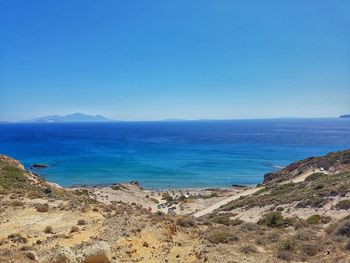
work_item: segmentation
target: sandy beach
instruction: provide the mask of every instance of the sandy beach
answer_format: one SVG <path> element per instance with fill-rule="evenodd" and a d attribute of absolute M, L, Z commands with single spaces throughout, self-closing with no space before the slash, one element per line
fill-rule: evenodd
<path fill-rule="evenodd" d="M 108 204 L 115 202 L 121 202 L 138 205 L 152 212 L 160 211 L 164 213 L 174 213 L 180 215 L 190 215 L 219 203 L 224 200 L 227 200 L 230 196 L 234 196 L 248 189 L 254 189 L 254 187 L 243 187 L 209 188 L 190 188 L 165 190 L 156 190 L 144 189 L 136 183 L 116 183 L 110 186 L 98 187 L 84 187 L 72 188 L 72 190 L 87 191 L 91 197 L 103 203 Z"/>

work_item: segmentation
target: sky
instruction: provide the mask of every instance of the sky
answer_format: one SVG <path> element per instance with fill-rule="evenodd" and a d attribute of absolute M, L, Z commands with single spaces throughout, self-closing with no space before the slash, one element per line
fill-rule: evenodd
<path fill-rule="evenodd" d="M 58 1 L 34 0 L 0 0 L 0 121 L 17 121 L 46 115 L 82 112 L 89 114 L 100 114 L 116 120 L 157 120 L 173 118 L 180 119 L 231 119 L 297 117 L 331 117 L 350 112 L 350 0 L 327 1 L 317 0 L 210 0 L 145 0 L 141 1 L 95 0 L 62 0 Z"/>

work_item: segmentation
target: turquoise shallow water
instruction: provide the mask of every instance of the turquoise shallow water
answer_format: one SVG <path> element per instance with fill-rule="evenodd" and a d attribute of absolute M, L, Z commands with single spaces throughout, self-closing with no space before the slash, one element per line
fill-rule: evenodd
<path fill-rule="evenodd" d="M 67 186 L 78 184 L 104 184 L 137 180 L 146 188 L 214 187 L 235 184 L 255 184 L 261 182 L 265 173 L 272 171 L 293 161 L 312 156 L 322 155 L 328 152 L 350 148 L 350 119 L 277 119 L 271 120 L 196 121 L 172 122 L 119 122 L 107 123 L 17 124 L 0 124 L 0 152 L 17 158 L 28 167 L 33 163 L 49 163 L 50 167 L 37 172 L 48 180 Z"/>

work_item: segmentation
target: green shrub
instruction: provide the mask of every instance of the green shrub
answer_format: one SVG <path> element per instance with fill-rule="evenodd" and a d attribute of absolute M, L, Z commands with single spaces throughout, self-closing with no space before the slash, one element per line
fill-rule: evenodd
<path fill-rule="evenodd" d="M 258 223 L 263 224 L 270 227 L 281 227 L 285 225 L 286 223 L 282 214 L 280 214 L 282 213 L 277 211 L 275 212 L 271 212 L 267 214 L 262 218 L 260 219 Z"/>
<path fill-rule="evenodd" d="M 305 180 L 307 182 L 314 181 L 318 179 L 322 176 L 326 174 L 322 173 L 323 172 L 317 172 L 315 173 L 314 173 L 306 177 Z"/>
<path fill-rule="evenodd" d="M 163 192 L 162 195 L 162 199 L 168 201 L 166 202 L 170 202 L 173 201 L 173 197 L 167 192 Z"/>
<path fill-rule="evenodd" d="M 350 209 L 350 199 L 346 199 L 346 200 L 339 201 L 335 206 L 336 209 L 341 210 L 346 210 Z"/>
<path fill-rule="evenodd" d="M 308 224 L 320 224 L 321 222 L 321 216 L 317 214 L 316 214 L 314 215 L 313 215 L 308 218 L 306 219 L 308 220 L 306 220 Z"/>
<path fill-rule="evenodd" d="M 227 226 L 232 225 L 238 225 L 242 223 L 243 223 L 243 221 L 238 219 L 232 219 L 230 218 L 234 215 L 231 213 L 224 213 L 222 214 L 217 214 L 213 216 L 212 221 L 213 223 L 222 224 Z"/>

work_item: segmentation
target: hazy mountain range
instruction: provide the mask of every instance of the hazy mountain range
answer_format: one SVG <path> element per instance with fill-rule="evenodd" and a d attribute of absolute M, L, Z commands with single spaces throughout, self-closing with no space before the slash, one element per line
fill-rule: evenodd
<path fill-rule="evenodd" d="M 54 123 L 61 122 L 59 123 L 66 122 L 106 122 L 113 121 L 101 115 L 91 115 L 80 113 L 72 113 L 74 114 L 64 115 L 65 116 L 58 115 L 54 115 L 41 117 L 23 121 L 25 122 L 29 122 L 46 123 Z"/>

